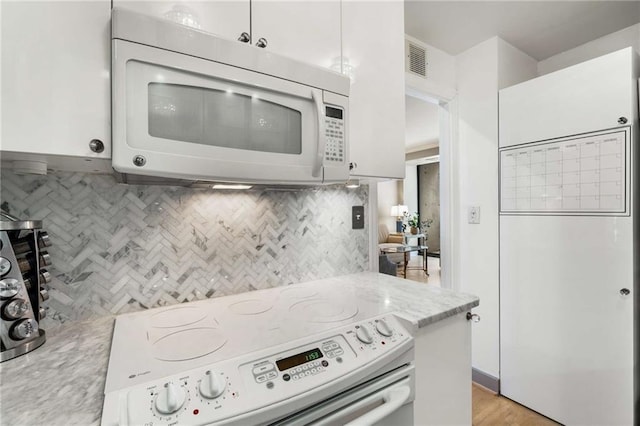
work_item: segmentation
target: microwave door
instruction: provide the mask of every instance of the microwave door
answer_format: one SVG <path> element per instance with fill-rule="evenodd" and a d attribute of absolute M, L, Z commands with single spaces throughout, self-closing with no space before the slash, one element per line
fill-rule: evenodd
<path fill-rule="evenodd" d="M 292 82 L 210 61 L 119 40 L 115 40 L 114 56 L 114 143 L 113 166 L 120 172 L 187 179 L 266 183 L 318 184 L 323 180 L 324 143 L 322 123 L 325 119 L 322 91 Z M 147 160 L 143 166 L 134 165 L 133 159 L 140 156 Z"/>

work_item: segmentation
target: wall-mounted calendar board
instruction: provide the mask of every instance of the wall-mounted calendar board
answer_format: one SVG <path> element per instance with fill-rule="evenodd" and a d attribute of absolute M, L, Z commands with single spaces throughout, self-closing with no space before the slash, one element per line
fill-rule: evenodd
<path fill-rule="evenodd" d="M 593 215 L 627 215 L 629 210 L 630 160 L 630 128 L 620 128 L 518 145 L 514 145 L 500 150 L 500 214 Z"/>

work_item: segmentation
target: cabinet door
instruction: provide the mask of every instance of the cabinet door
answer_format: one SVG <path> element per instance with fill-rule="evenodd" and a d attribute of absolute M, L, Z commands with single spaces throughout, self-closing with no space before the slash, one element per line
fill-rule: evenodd
<path fill-rule="evenodd" d="M 179 2 L 172 0 L 133 1 L 129 0 L 113 0 L 113 6 L 153 16 L 165 18 L 187 25 L 195 27 L 207 32 L 226 38 L 237 40 L 242 32 L 250 33 L 250 4 L 248 0 L 183 1 Z"/>
<path fill-rule="evenodd" d="M 336 62 L 339 69 L 341 45 L 340 24 L 340 2 L 336 0 L 318 1 L 303 1 L 299 2 L 283 1 L 256 0 L 252 2 L 252 44 L 256 44 L 261 37 L 267 40 L 267 50 L 305 62 L 324 67 L 331 67 L 332 63 Z"/>
<path fill-rule="evenodd" d="M 638 418 L 634 419 L 634 407 L 637 401 L 634 391 L 634 345 L 637 341 L 637 332 L 634 328 L 634 292 L 638 290 L 634 282 L 634 225 L 631 217 L 582 217 L 568 216 L 500 215 L 500 386 L 501 394 L 563 424 L 572 425 L 625 425 L 638 424 Z M 623 287 L 631 291 L 629 296 L 620 293 Z"/>
<path fill-rule="evenodd" d="M 350 139 L 350 161 L 358 165 L 351 172 L 356 176 L 394 178 L 403 179 L 405 172 L 405 130 L 404 43 L 404 18 L 403 3 L 399 1 L 380 2 L 370 1 L 353 1 L 345 0 L 342 5 L 343 37 L 343 52 L 345 58 L 353 67 L 353 78 L 350 95 L 349 135 Z"/>
<path fill-rule="evenodd" d="M 2 44 L 2 143 L 3 159 L 11 158 L 11 152 L 79 157 L 110 158 L 110 1 L 78 1 L 74 2 L 3 2 L 1 18 Z M 89 143 L 93 138 L 104 142 L 105 148 L 99 155 L 90 150 Z"/>
<path fill-rule="evenodd" d="M 499 98 L 500 104 L 499 119 L 500 137 L 499 142 L 502 147 L 572 135 L 633 124 L 638 118 L 638 105 L 636 97 L 638 70 L 638 58 L 633 48 L 629 47 L 519 84 L 500 91 Z M 617 121 L 622 117 L 627 119 L 622 122 Z"/>
<path fill-rule="evenodd" d="M 414 407 L 414 425 L 472 425 L 472 399 L 471 390 L 472 378 L 471 355 L 471 323 L 466 318 L 466 313 L 462 313 L 419 329 L 415 334 L 415 365 L 416 383 Z"/>

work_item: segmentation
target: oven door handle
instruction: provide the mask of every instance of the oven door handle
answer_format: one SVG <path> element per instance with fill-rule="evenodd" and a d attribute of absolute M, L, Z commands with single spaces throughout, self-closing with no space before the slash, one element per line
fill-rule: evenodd
<path fill-rule="evenodd" d="M 325 137 L 325 127 L 324 129 L 325 116 L 323 110 L 322 92 L 317 92 L 316 90 L 312 90 L 311 96 L 313 101 L 315 104 L 317 112 L 317 150 L 315 160 L 313 165 L 312 174 L 313 177 L 321 177 L 321 173 L 324 160 L 326 140 Z"/>
<path fill-rule="evenodd" d="M 367 426 L 372 425 L 380 421 L 401 407 L 408 399 L 411 393 L 410 387 L 407 385 L 403 385 L 403 386 L 391 388 L 382 392 L 383 404 L 346 424 L 343 426 Z"/>
<path fill-rule="evenodd" d="M 372 425 L 380 421 L 402 407 L 407 402 L 412 398 L 412 378 L 406 377 L 390 385 L 374 391 L 354 401 L 331 413 L 311 422 L 307 421 L 303 423 L 315 426 L 325 426 L 339 424 L 353 426 L 365 426 Z M 372 406 L 376 407 L 356 418 L 352 416 L 359 414 Z M 303 424 L 294 422 L 291 424 Z"/>

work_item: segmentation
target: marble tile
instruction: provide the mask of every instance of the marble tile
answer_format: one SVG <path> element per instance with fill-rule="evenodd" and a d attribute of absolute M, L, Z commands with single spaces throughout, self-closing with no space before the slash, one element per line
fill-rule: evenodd
<path fill-rule="evenodd" d="M 1 207 L 17 217 L 43 220 L 44 229 L 49 232 L 53 245 L 49 249 L 53 261 L 50 299 L 45 303 L 48 313 L 42 325 L 44 329 L 72 320 L 82 320 L 206 298 L 215 297 L 362 271 L 368 267 L 368 224 L 361 230 L 351 230 L 351 206 L 368 204 L 368 186 L 354 190 L 341 187 L 326 187 L 293 191 L 260 190 L 244 192 L 225 192 L 177 187 L 118 184 L 111 175 L 71 173 L 52 173 L 46 176 L 21 176 L 3 168 L 1 172 Z"/>
<path fill-rule="evenodd" d="M 49 426 L 64 425 L 99 425 L 101 416 L 104 395 L 103 395 L 114 321 L 114 317 L 103 317 L 95 320 L 79 321 L 59 327 L 47 335 L 47 340 L 44 345 L 27 354 L 0 364 L 1 394 L 0 415 L 1 423 L 9 425 L 45 425 Z"/>

